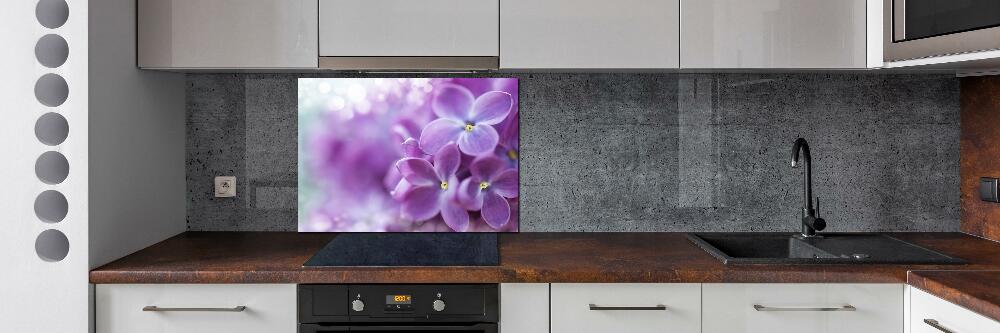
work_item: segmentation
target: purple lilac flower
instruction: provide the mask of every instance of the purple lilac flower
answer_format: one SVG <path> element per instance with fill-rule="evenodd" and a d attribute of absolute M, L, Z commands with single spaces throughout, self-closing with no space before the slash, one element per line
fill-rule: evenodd
<path fill-rule="evenodd" d="M 471 176 L 463 181 L 459 187 L 458 198 L 468 210 L 481 210 L 481 215 L 485 222 L 495 229 L 500 229 L 510 221 L 511 209 L 507 198 L 518 198 L 518 170 L 504 168 L 506 162 L 494 156 L 488 155 L 477 158 L 470 167 Z"/>
<path fill-rule="evenodd" d="M 410 157 L 399 160 L 396 165 L 403 178 L 411 187 L 402 197 L 402 213 L 416 221 L 424 221 L 432 218 L 440 213 L 443 220 L 454 231 L 465 231 L 469 225 L 469 216 L 467 210 L 456 201 L 456 193 L 459 183 L 456 173 L 460 165 L 460 155 L 459 150 L 454 143 L 448 143 L 439 149 L 433 156 L 433 165 L 426 159 Z"/>
<path fill-rule="evenodd" d="M 519 168 L 519 149 L 518 116 L 517 111 L 515 108 L 505 121 L 500 124 L 499 142 L 495 149 L 494 153 L 505 161 L 508 166 L 516 169 Z"/>
<path fill-rule="evenodd" d="M 387 189 L 390 190 L 390 194 L 396 199 L 401 199 L 413 188 L 408 181 L 403 178 L 395 164 L 393 164 L 387 172 L 383 182 Z M 418 146 L 417 140 L 413 138 L 407 138 L 401 145 L 402 153 L 404 158 L 418 158 L 425 159 L 428 157 Z"/>
<path fill-rule="evenodd" d="M 470 90 L 464 87 L 452 84 L 446 84 L 441 87 L 434 96 L 432 102 L 432 110 L 439 118 L 426 125 L 422 130 L 419 141 L 419 146 L 425 151 L 435 152 L 450 142 L 457 142 L 459 148 L 463 153 L 476 156 L 493 152 L 499 140 L 499 135 L 492 125 L 498 124 L 507 118 L 513 105 L 513 99 L 509 93 L 498 91 L 489 91 L 475 98 Z"/>

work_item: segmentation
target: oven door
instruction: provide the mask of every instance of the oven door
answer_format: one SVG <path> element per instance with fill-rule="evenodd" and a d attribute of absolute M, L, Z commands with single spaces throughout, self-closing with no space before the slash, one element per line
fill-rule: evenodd
<path fill-rule="evenodd" d="M 433 333 L 437 332 L 458 333 L 498 333 L 498 329 L 497 324 L 487 323 L 478 323 L 480 324 L 462 325 L 376 325 L 354 326 L 326 326 L 314 324 L 299 324 L 299 333 L 343 332 L 389 333 L 400 332 L 418 332 Z"/>
<path fill-rule="evenodd" d="M 884 0 L 884 27 L 885 59 L 889 62 L 963 53 L 1000 49 L 1000 1 L 994 0 Z"/>

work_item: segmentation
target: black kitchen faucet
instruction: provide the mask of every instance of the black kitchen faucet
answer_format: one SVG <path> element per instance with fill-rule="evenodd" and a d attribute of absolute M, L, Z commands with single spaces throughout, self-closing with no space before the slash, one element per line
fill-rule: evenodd
<path fill-rule="evenodd" d="M 803 155 L 803 163 L 805 167 L 803 174 L 803 190 L 802 225 L 801 237 L 811 238 L 812 237 L 820 237 L 815 232 L 825 229 L 826 225 L 825 220 L 817 216 L 816 210 L 814 210 L 812 202 L 812 187 L 811 158 L 809 146 L 807 142 L 804 138 L 799 138 L 794 142 L 792 154 L 791 164 L 793 168 L 798 168 L 800 164 L 799 161 L 800 150 Z M 819 204 L 817 197 L 817 209 Z"/>

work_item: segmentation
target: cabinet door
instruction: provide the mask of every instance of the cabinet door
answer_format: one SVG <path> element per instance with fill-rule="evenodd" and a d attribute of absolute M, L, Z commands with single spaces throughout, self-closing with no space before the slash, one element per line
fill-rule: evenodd
<path fill-rule="evenodd" d="M 549 333 L 549 284 L 543 283 L 505 283 L 500 285 L 501 311 L 499 328 L 501 333 Z"/>
<path fill-rule="evenodd" d="M 97 333 L 164 332 L 206 333 L 225 332 L 256 333 L 293 333 L 297 330 L 296 307 L 296 286 L 292 284 L 279 284 L 265 285 L 243 284 L 220 285 L 216 284 L 193 285 L 133 284 L 103 284 L 96 287 L 95 312 Z M 225 309 L 231 310 L 239 306 L 245 306 L 241 311 L 221 311 Z M 148 306 L 156 306 L 160 311 L 149 311 Z"/>
<path fill-rule="evenodd" d="M 866 49 L 867 33 L 866 0 L 694 0 L 681 0 L 681 68 L 863 68 L 867 66 Z"/>
<path fill-rule="evenodd" d="M 488 56 L 495 57 L 499 55 L 499 0 L 320 0 L 320 30 L 319 35 L 320 55 L 326 57 L 351 57 L 394 56 L 405 57 L 428 56 Z"/>
<path fill-rule="evenodd" d="M 1000 332 L 1000 322 L 995 321 L 930 294 L 918 289 L 910 287 L 910 307 L 909 324 L 911 331 L 906 333 L 941 333 L 944 329 L 952 332 L 971 333 L 977 333 Z"/>
<path fill-rule="evenodd" d="M 317 40 L 317 0 L 138 0 L 138 50 L 139 66 L 143 68 L 316 68 L 318 63 Z"/>
<path fill-rule="evenodd" d="M 678 0 L 504 0 L 501 7 L 501 68 L 520 68 L 589 69 L 596 68 L 621 69 L 678 68 L 679 12 Z"/>
<path fill-rule="evenodd" d="M 700 332 L 701 302 L 701 286 L 697 284 L 551 284 L 551 332 L 599 333 L 617 332 L 642 333 L 651 332 L 695 333 Z"/>
<path fill-rule="evenodd" d="M 703 333 L 763 333 L 802 332 L 825 333 L 854 332 L 894 332 L 899 333 L 903 331 L 904 286 L 900 284 L 703 284 Z"/>

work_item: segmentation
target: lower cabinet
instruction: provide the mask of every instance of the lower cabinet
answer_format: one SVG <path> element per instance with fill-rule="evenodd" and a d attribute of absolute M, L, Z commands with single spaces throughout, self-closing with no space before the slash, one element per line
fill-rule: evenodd
<path fill-rule="evenodd" d="M 916 288 L 909 287 L 910 312 L 908 325 L 910 329 L 909 333 L 939 333 L 943 332 L 966 333 L 993 333 L 1000 332 L 1000 323 L 937 297 Z"/>
<path fill-rule="evenodd" d="M 834 333 L 839 332 L 903 332 L 905 286 L 901 284 L 703 284 L 703 333 L 766 332 L 771 333 L 792 332 Z"/>
<path fill-rule="evenodd" d="M 246 333 L 293 333 L 297 331 L 296 308 L 296 286 L 292 284 L 270 284 L 266 285 L 250 284 L 102 284 L 96 286 L 96 333 L 166 333 L 170 332 L 199 333 L 235 332 Z"/>
<path fill-rule="evenodd" d="M 500 296 L 500 317 L 499 330 L 504 333 L 549 333 L 549 283 L 504 283 L 499 286 Z"/>
<path fill-rule="evenodd" d="M 594 332 L 618 332 L 641 333 L 649 332 L 696 333 L 701 331 L 701 284 L 551 284 L 551 332 L 583 333 Z"/>

